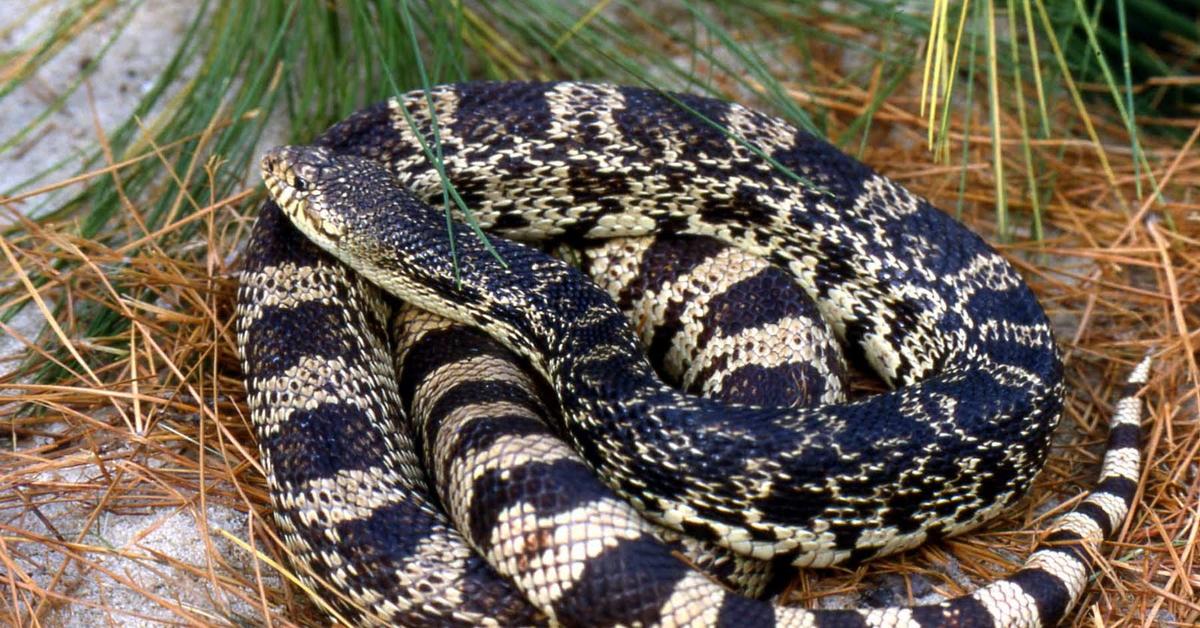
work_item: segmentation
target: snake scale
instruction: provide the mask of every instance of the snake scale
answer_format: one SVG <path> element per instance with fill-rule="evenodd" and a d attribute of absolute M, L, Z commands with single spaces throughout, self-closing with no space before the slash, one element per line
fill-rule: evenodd
<path fill-rule="evenodd" d="M 1083 593 L 1097 545 L 1123 522 L 1137 485 L 1140 402 L 1135 393 L 1148 376 L 1148 359 L 1135 368 L 1114 416 L 1099 484 L 1073 511 L 1058 518 L 1021 571 L 967 595 L 929 606 L 834 611 L 783 607 L 728 592 L 646 537 L 645 525 L 609 495 L 612 490 L 655 524 L 701 538 L 736 554 L 795 566 L 825 566 L 887 554 L 975 527 L 1018 499 L 1042 465 L 1062 406 L 1062 365 L 1045 315 L 1022 280 L 986 243 L 937 209 L 829 145 L 774 118 L 718 100 L 600 84 L 562 83 L 468 83 L 412 93 L 362 111 L 329 129 L 312 147 L 280 147 L 263 158 L 263 173 L 273 200 L 261 212 L 247 255 L 238 300 L 238 337 L 250 402 L 278 523 L 297 563 L 338 593 L 335 604 L 355 622 L 412 625 L 538 624 L 881 626 L 1011 626 L 1056 624 Z M 727 404 L 686 395 L 664 384 L 644 357 L 629 324 L 607 295 L 568 265 L 508 239 L 582 242 L 655 233 L 709 236 L 766 259 L 795 277 L 855 360 L 867 364 L 893 390 L 848 402 L 801 408 Z M 480 405 L 436 385 L 453 367 L 449 340 L 434 341 L 424 368 L 401 366 L 400 382 L 387 339 L 391 304 L 375 285 L 402 300 L 480 330 L 500 345 L 471 349 L 487 372 L 516 381 L 523 366 L 557 391 L 539 402 L 520 386 L 478 385 L 493 413 L 461 410 Z M 442 200 L 444 173 L 491 237 L 490 246 L 427 202 Z M 431 457 L 442 503 L 426 489 L 425 443 L 448 429 L 459 455 L 486 463 L 473 471 L 455 457 Z M 435 395 L 412 434 L 396 426 L 418 387 Z M 558 432 L 578 453 L 536 449 Z M 560 496 L 556 483 L 595 486 L 582 497 Z M 580 457 L 602 482 L 572 481 Z M 561 459 L 568 466 L 538 477 L 529 470 Z M 500 366 L 500 347 L 520 357 L 512 366 Z M 445 513 L 469 526 L 456 532 Z M 436 149 L 444 172 L 429 159 Z"/>

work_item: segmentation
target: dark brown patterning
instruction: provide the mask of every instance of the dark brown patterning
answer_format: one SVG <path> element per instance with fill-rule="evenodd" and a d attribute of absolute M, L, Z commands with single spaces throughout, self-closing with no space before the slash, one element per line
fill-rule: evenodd
<path fill-rule="evenodd" d="M 979 238 L 917 197 L 825 144 L 775 119 L 717 100 L 592 84 L 482 84 L 438 88 L 363 111 L 327 132 L 317 148 L 278 149 L 264 159 L 264 176 L 273 197 L 305 235 L 384 289 L 421 307 L 479 327 L 522 356 L 557 388 L 566 432 L 603 480 L 657 523 L 704 537 L 741 554 L 805 565 L 827 565 L 906 549 L 932 535 L 955 534 L 981 523 L 1021 495 L 1040 467 L 1061 407 L 1061 366 L 1044 314 L 1016 272 Z M 465 227 L 448 236 L 441 212 L 419 202 L 441 194 L 420 143 L 434 137 L 427 102 L 434 102 L 446 171 L 485 227 L 508 237 L 578 241 L 661 232 L 710 236 L 767 258 L 794 274 L 840 337 L 896 390 L 854 402 L 799 409 L 726 406 L 684 396 L 661 383 L 638 350 L 627 323 L 602 292 L 563 264 L 525 247 L 493 238 L 502 266 Z M 1016 575 L 963 597 L 929 607 L 830 612 L 768 607 L 740 598 L 661 620 L 809 625 L 1030 625 L 1055 623 L 1078 598 L 1087 578 L 1089 549 L 1119 525 L 1128 508 L 1137 476 L 1138 401 L 1130 394 L 1117 413 L 1100 487 L 1078 508 L 1058 521 L 1048 540 Z M 253 330 L 239 329 L 257 421 L 282 421 L 271 400 L 253 395 L 278 374 L 274 335 L 258 348 Z M 297 511 L 283 520 L 357 515 L 276 496 L 276 504 Z M 367 380 L 323 393 L 324 398 L 374 389 L 380 372 L 367 369 Z M 244 289 L 239 305 L 244 320 L 262 309 L 263 292 Z M 455 242 L 460 278 L 451 270 L 450 236 Z M 1131 376 L 1132 385 L 1146 381 L 1147 362 Z M 398 594 L 374 589 L 372 599 Z M 322 303 L 345 307 L 335 295 Z"/>

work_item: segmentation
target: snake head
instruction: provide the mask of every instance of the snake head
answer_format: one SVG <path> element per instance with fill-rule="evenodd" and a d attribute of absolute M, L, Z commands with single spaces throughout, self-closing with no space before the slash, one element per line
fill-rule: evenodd
<path fill-rule="evenodd" d="M 362 188 L 354 184 L 355 173 L 347 163 L 347 158 L 338 156 L 327 148 L 316 146 L 283 146 L 271 150 L 261 159 L 261 173 L 270 195 L 300 230 L 321 245 L 326 238 L 329 244 L 336 244 L 346 230 L 346 214 L 338 211 L 349 191 Z"/>
<path fill-rule="evenodd" d="M 307 239 L 387 289 L 386 283 L 399 275 L 388 269 L 410 265 L 412 260 L 440 246 L 446 246 L 445 223 L 442 214 L 407 191 L 383 163 L 364 157 L 341 153 L 322 145 L 276 147 L 264 155 L 261 162 L 261 172 L 271 197 L 291 222 Z"/>

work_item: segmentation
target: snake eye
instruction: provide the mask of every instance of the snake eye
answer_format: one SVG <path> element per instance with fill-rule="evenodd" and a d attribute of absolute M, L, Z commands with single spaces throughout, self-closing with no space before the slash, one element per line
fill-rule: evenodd
<path fill-rule="evenodd" d="M 307 190 L 308 186 L 308 182 L 304 178 L 297 176 L 293 176 L 291 183 L 291 187 L 298 191 L 303 191 Z"/>

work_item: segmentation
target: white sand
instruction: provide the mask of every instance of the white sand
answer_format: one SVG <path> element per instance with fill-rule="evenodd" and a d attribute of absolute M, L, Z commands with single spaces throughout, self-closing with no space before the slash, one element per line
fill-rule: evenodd
<path fill-rule="evenodd" d="M 0 502 L 0 518 L 8 528 L 25 531 L 19 535 L 5 534 L 4 553 L 14 558 L 17 571 L 43 588 L 86 603 L 50 602 L 40 613 L 41 626 L 139 626 L 179 624 L 184 616 L 216 625 L 261 621 L 261 612 L 209 585 L 208 577 L 254 580 L 247 553 L 214 530 L 219 527 L 239 538 L 247 538 L 247 516 L 234 508 L 210 503 L 201 520 L 197 495 L 180 495 L 180 507 L 109 507 L 88 524 L 113 471 L 86 460 L 66 470 L 24 476 L 18 489 L 36 508 L 12 498 Z M 76 173 L 81 156 L 98 148 L 97 126 L 109 132 L 128 117 L 165 67 L 196 11 L 195 2 L 150 0 L 128 15 L 128 24 L 104 55 L 100 53 L 134 3 L 126 3 L 109 17 L 72 40 L 20 88 L 4 98 L 0 113 L 0 141 L 9 139 L 70 90 L 89 60 L 100 58 L 96 72 L 13 149 L 0 153 L 0 194 L 32 190 Z M 60 17 L 60 11 L 78 3 L 66 1 L 0 0 L 0 43 L 0 54 L 31 48 Z M 27 308 L 11 323 L 18 332 L 34 339 L 45 321 L 34 308 Z M 25 213 L 56 206 L 79 188 L 69 188 L 16 206 Z M 89 565 L 65 558 L 62 550 L 30 539 L 40 537 L 80 543 L 85 547 L 77 551 Z M 6 597 L 20 595 L 20 618 L 28 625 L 37 597 L 11 591 L 7 575 L 1 590 Z M 25 345 L 6 333 L 0 340 L 0 368 L 12 368 L 3 361 Z M 44 445 L 48 437 L 21 439 L 14 444 L 18 452 Z M 209 548 L 202 541 L 201 528 L 207 528 L 214 553 L 224 564 L 209 564 Z M 160 598 L 158 602 L 133 589 L 134 585 Z M 270 586 L 280 586 L 264 564 Z M 55 499 L 56 491 L 71 496 L 74 501 Z M 86 501 L 74 500 L 79 494 L 95 497 Z M 90 494 L 84 486 L 97 486 Z M 173 566 L 174 561 L 192 569 Z"/>

